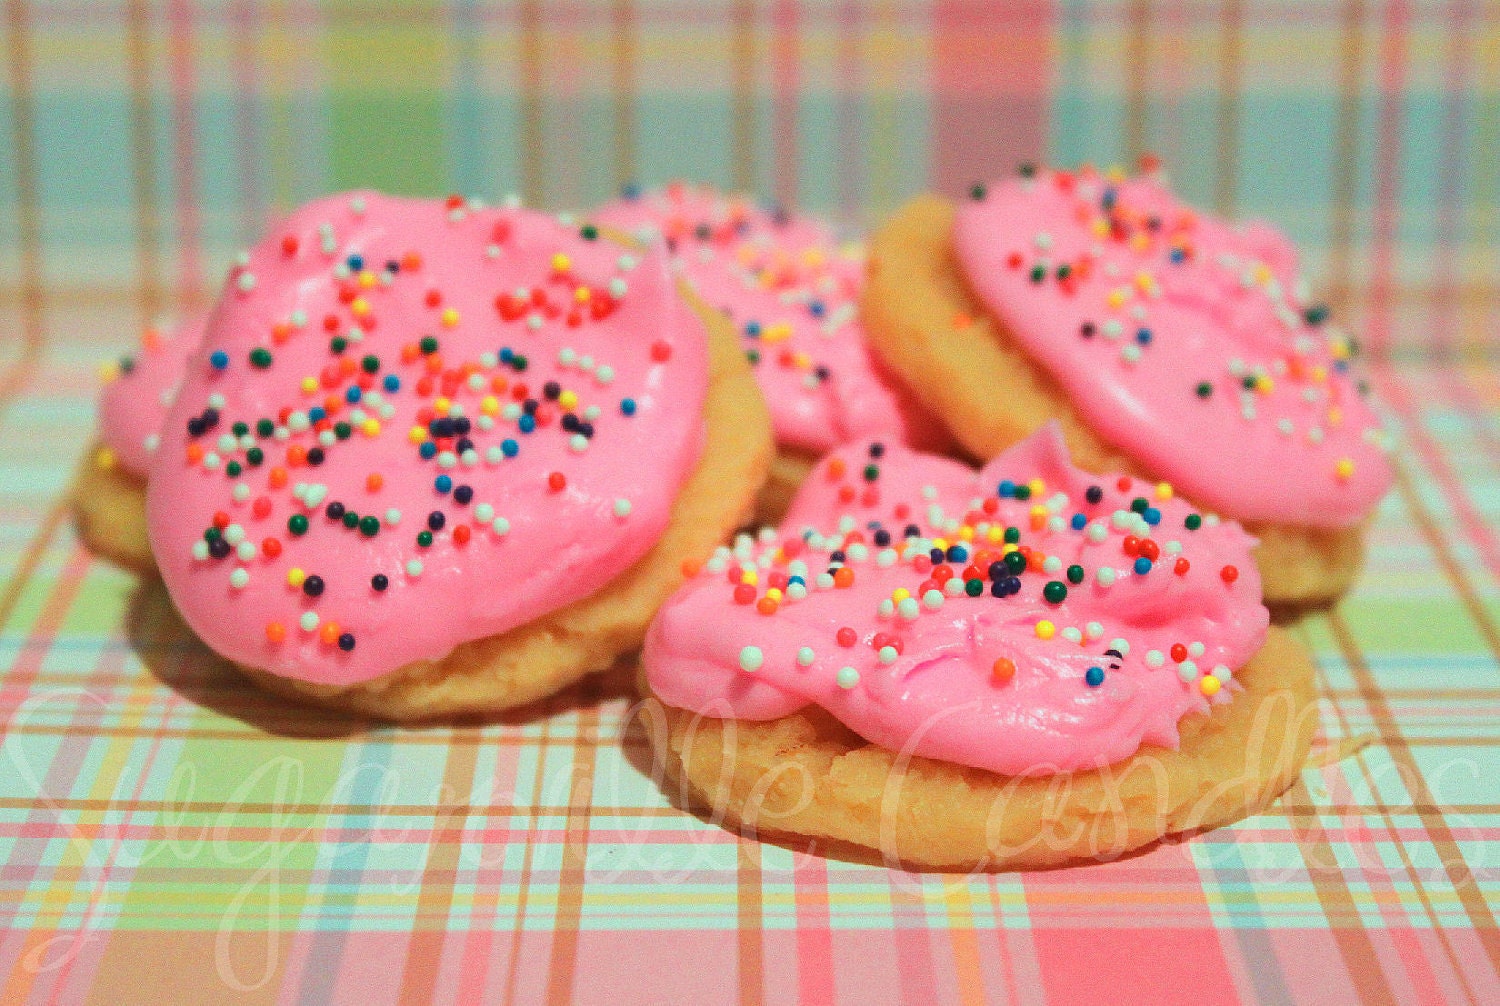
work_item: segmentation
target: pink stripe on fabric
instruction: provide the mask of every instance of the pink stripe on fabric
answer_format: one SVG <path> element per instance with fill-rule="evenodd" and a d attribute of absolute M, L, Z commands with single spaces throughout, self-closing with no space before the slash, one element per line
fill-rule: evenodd
<path fill-rule="evenodd" d="M 1035 929 L 1034 938 L 1049 1001 L 1070 1004 L 1147 1002 L 1165 1005 L 1201 1006 L 1239 1001 L 1235 983 L 1222 954 L 1216 930 L 1209 926 L 1200 928 L 1067 928 Z"/>
<path fill-rule="evenodd" d="M 1054 3 L 1044 2 L 1013 5 L 964 3 L 960 0 L 939 0 L 933 15 L 932 101 L 934 106 L 931 182 L 935 190 L 954 197 L 967 190 L 973 182 L 1008 173 L 1020 162 L 1045 159 L 1050 112 Z"/>
<path fill-rule="evenodd" d="M 1327 1003 L 1348 1001 L 1354 987 L 1351 977 L 1344 966 L 1341 952 L 1331 930 L 1317 928 L 1271 929 L 1266 931 L 1268 940 L 1274 948 L 1278 970 L 1293 1000 L 1304 1003 Z"/>
<path fill-rule="evenodd" d="M 590 979 L 575 989 L 576 1003 L 615 1006 L 630 1000 L 632 991 L 646 1001 L 669 1003 L 691 1003 L 695 1006 L 736 1003 L 738 987 L 731 969 L 738 953 L 735 930 L 714 932 L 696 931 L 586 930 L 579 933 L 578 970 Z M 518 996 L 518 1001 L 534 1001 L 524 993 Z"/>
<path fill-rule="evenodd" d="M 173 135 L 173 161 L 176 184 L 176 209 L 179 267 L 179 295 L 188 303 L 197 303 L 202 291 L 203 274 L 200 238 L 201 229 L 195 143 L 196 118 L 193 97 L 196 87 L 194 78 L 192 45 L 193 5 L 186 0 L 172 0 L 168 7 L 169 29 L 169 70 L 174 128 Z"/>
<path fill-rule="evenodd" d="M 830 930 L 829 889 L 829 870 L 827 861 L 814 856 L 794 853 L 793 881 L 796 893 L 798 990 L 802 1002 L 831 1002 L 834 993 L 833 978 L 833 944 Z"/>
<path fill-rule="evenodd" d="M 1375 157 L 1375 186 L 1373 272 L 1368 300 L 1370 315 L 1367 337 L 1373 357 L 1383 360 L 1388 354 L 1392 337 L 1391 315 L 1393 292 L 1401 174 L 1405 83 L 1411 13 L 1406 3 L 1397 0 L 1386 6 L 1379 57 L 1380 98 Z"/>
<path fill-rule="evenodd" d="M 771 20 L 772 141 L 774 160 L 772 182 L 775 200 L 782 206 L 793 207 L 800 203 L 800 176 L 798 130 L 800 89 L 799 22 L 800 4 L 795 0 L 777 0 L 772 7 Z"/>

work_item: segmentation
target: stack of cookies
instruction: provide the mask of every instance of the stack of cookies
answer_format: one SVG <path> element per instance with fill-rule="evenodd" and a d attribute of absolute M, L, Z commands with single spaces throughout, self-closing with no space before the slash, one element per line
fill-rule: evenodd
<path fill-rule="evenodd" d="M 1231 225 L 1183 206 L 1157 176 L 1026 170 L 953 202 L 927 195 L 902 208 L 861 247 L 840 245 L 822 223 L 683 183 L 623 197 L 578 220 L 525 209 L 347 193 L 301 207 L 236 262 L 214 311 L 171 334 L 151 332 L 103 393 L 100 443 L 88 452 L 74 494 L 79 532 L 96 551 L 162 581 L 188 626 L 259 685 L 296 699 L 404 722 L 521 707 L 636 653 L 657 757 L 685 799 L 744 829 L 923 868 L 1020 868 L 1112 858 L 1168 835 L 1233 822 L 1274 800 L 1301 771 L 1317 722 L 1311 661 L 1281 623 L 1338 600 L 1360 570 L 1363 528 L 1391 482 L 1390 445 L 1352 369 L 1353 345 L 1300 285 L 1294 249 L 1269 227 Z"/>

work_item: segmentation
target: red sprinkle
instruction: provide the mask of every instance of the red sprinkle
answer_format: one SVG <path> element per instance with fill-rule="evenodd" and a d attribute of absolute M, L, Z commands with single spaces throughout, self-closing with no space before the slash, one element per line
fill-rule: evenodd
<path fill-rule="evenodd" d="M 1179 557 L 1174 564 L 1174 571 L 1177 575 L 1182 576 L 1186 575 L 1191 567 L 1188 559 Z"/>
<path fill-rule="evenodd" d="M 1238 579 L 1239 573 L 1238 569 L 1232 565 L 1228 565 L 1223 567 L 1220 574 L 1223 581 L 1227 584 L 1232 584 Z"/>
<path fill-rule="evenodd" d="M 653 344 L 651 351 L 651 358 L 657 362 L 664 362 L 671 358 L 672 348 L 670 344 L 665 341 L 659 340 Z"/>
<path fill-rule="evenodd" d="M 299 242 L 296 236 L 292 235 L 288 235 L 282 238 L 281 246 L 283 254 L 288 257 L 295 255 L 299 247 Z"/>
<path fill-rule="evenodd" d="M 453 537 L 456 543 L 461 545 L 466 543 L 470 540 L 471 534 L 471 530 L 469 526 L 465 525 L 458 525 L 453 532 Z"/>
<path fill-rule="evenodd" d="M 550 489 L 555 492 L 562 491 L 566 486 L 566 478 L 563 473 L 554 471 L 548 475 L 548 484 Z"/>
<path fill-rule="evenodd" d="M 1186 646 L 1181 643 L 1176 643 L 1171 646 L 1170 651 L 1170 655 L 1173 661 L 1180 663 L 1187 659 L 1188 653 Z"/>
<path fill-rule="evenodd" d="M 742 583 L 735 587 L 734 594 L 734 599 L 737 604 L 746 605 L 751 603 L 755 600 L 757 593 L 756 588 L 752 585 Z"/>
<path fill-rule="evenodd" d="M 844 626 L 839 629 L 836 634 L 836 639 L 839 645 L 843 647 L 851 647 L 855 645 L 858 640 L 857 632 L 852 627 Z"/>

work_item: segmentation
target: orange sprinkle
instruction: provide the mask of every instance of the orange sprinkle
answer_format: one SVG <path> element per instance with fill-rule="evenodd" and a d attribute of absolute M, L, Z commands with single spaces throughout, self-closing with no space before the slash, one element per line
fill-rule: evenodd
<path fill-rule="evenodd" d="M 269 473 L 269 484 L 271 488 L 281 488 L 285 486 L 288 479 L 288 475 L 285 469 L 278 466 L 272 468 Z"/>
<path fill-rule="evenodd" d="M 319 630 L 319 634 L 321 639 L 325 644 L 332 645 L 337 643 L 340 633 L 340 626 L 335 622 L 330 620 L 322 623 Z"/>
<path fill-rule="evenodd" d="M 1010 658 L 1000 657 L 995 660 L 992 666 L 992 678 L 995 683 L 1002 684 L 1007 683 L 1013 679 L 1016 672 L 1016 666 Z"/>
<path fill-rule="evenodd" d="M 201 444 L 195 443 L 187 444 L 186 453 L 187 461 L 191 464 L 196 464 L 200 462 L 204 455 L 204 449 Z"/>
<path fill-rule="evenodd" d="M 964 329 L 973 324 L 973 320 L 971 316 L 964 312 L 958 312 L 953 315 L 952 321 L 953 327 L 957 329 Z"/>
<path fill-rule="evenodd" d="M 854 571 L 850 568 L 846 566 L 839 569 L 833 574 L 835 588 L 847 588 L 852 586 L 854 582 Z"/>
<path fill-rule="evenodd" d="M 403 363 L 413 363 L 420 355 L 420 347 L 415 343 L 407 343 L 401 347 L 400 356 Z"/>
<path fill-rule="evenodd" d="M 685 578 L 693 578 L 702 570 L 702 564 L 701 560 L 694 558 L 684 559 L 681 565 L 681 571 Z"/>
<path fill-rule="evenodd" d="M 280 643 L 284 641 L 286 632 L 285 627 L 280 621 L 273 621 L 266 624 L 265 631 L 266 637 L 269 642 L 275 644 Z"/>
<path fill-rule="evenodd" d="M 757 603 L 757 609 L 760 614 L 768 616 L 775 614 L 779 606 L 778 603 L 769 597 L 761 597 Z"/>
<path fill-rule="evenodd" d="M 827 470 L 830 482 L 841 478 L 846 474 L 846 466 L 843 458 L 835 458 L 829 461 Z"/>
<path fill-rule="evenodd" d="M 306 449 L 300 445 L 291 445 L 288 449 L 286 454 L 287 464 L 292 467 L 298 467 L 304 464 L 306 460 Z"/>
<path fill-rule="evenodd" d="M 366 487 L 367 491 L 374 492 L 379 491 L 383 485 L 383 476 L 379 473 L 370 473 L 366 479 Z"/>

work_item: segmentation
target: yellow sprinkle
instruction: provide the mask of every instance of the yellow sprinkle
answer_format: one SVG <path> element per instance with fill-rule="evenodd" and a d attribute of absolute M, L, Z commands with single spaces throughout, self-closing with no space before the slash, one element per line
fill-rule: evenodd
<path fill-rule="evenodd" d="M 793 354 L 793 364 L 799 370 L 805 371 L 812 368 L 812 360 L 809 354 L 804 351 L 799 351 Z"/>
<path fill-rule="evenodd" d="M 1156 281 L 1153 275 L 1144 271 L 1140 271 L 1135 277 L 1135 284 L 1137 288 L 1143 292 L 1148 293 L 1156 287 Z M 1144 234 L 1138 237 L 1144 238 Z"/>
<path fill-rule="evenodd" d="M 946 538 L 939 537 L 932 540 L 932 547 L 942 549 L 946 551 L 950 544 Z"/>
<path fill-rule="evenodd" d="M 1263 263 L 1257 263 L 1252 270 L 1252 275 L 1255 282 L 1261 285 L 1267 284 L 1272 278 L 1272 273 L 1268 266 Z"/>
<path fill-rule="evenodd" d="M 410 430 L 408 436 L 409 441 L 414 444 L 419 444 L 426 440 L 428 435 L 428 431 L 425 427 L 418 425 L 414 425 Z"/>
<path fill-rule="evenodd" d="M 1039 478 L 1034 478 L 1027 483 L 1029 489 L 1033 497 L 1039 497 L 1045 492 L 1046 488 L 1045 482 Z"/>
<path fill-rule="evenodd" d="M 499 411 L 499 403 L 497 398 L 493 396 L 485 396 L 480 403 L 481 412 L 487 415 L 496 415 Z"/>
<path fill-rule="evenodd" d="M 370 309 L 368 303 L 363 297 L 353 299 L 350 305 L 350 312 L 357 316 L 362 316 L 368 313 Z"/>
<path fill-rule="evenodd" d="M 120 377 L 121 372 L 118 363 L 114 361 L 105 361 L 100 364 L 98 372 L 101 382 L 106 384 L 111 383 Z"/>
<path fill-rule="evenodd" d="M 314 394 L 318 389 L 318 382 L 316 378 L 311 376 L 303 377 L 300 385 L 301 389 L 304 394 Z"/>
<path fill-rule="evenodd" d="M 1051 621 L 1047 620 L 1041 620 L 1036 623 L 1035 630 L 1037 637 L 1044 640 L 1050 640 L 1055 635 L 1055 627 Z"/>
<path fill-rule="evenodd" d="M 374 286 L 377 280 L 375 274 L 370 271 L 362 271 L 359 275 L 358 282 L 361 288 L 368 289 Z"/>
<path fill-rule="evenodd" d="M 1119 165 L 1112 165 L 1105 171 L 1105 176 L 1108 181 L 1116 183 L 1123 182 L 1126 178 L 1126 174 L 1123 167 Z"/>
<path fill-rule="evenodd" d="M 1274 389 L 1274 381 L 1267 375 L 1262 374 L 1257 377 L 1255 383 L 1255 387 L 1256 391 L 1263 395 L 1269 395 Z"/>
<path fill-rule="evenodd" d="M 771 600 L 779 603 L 783 599 L 783 594 L 781 590 L 777 588 L 769 588 L 767 591 L 765 596 Z"/>
<path fill-rule="evenodd" d="M 965 525 L 961 527 L 958 532 L 958 537 L 963 541 L 970 542 L 974 539 L 975 535 L 973 527 Z"/>
<path fill-rule="evenodd" d="M 292 567 L 287 574 L 287 581 L 289 585 L 295 588 L 301 587 L 305 579 L 305 573 L 300 567 Z"/>
<path fill-rule="evenodd" d="M 1108 236 L 1109 232 L 1109 226 L 1106 220 L 1101 218 L 1094 221 L 1091 227 L 1094 236 L 1101 238 Z"/>
<path fill-rule="evenodd" d="M 1310 375 L 1314 383 L 1324 383 L 1327 379 L 1327 369 L 1320 365 L 1312 368 Z"/>
<path fill-rule="evenodd" d="M 1048 509 L 1044 506 L 1039 504 L 1035 504 L 1030 508 L 1029 515 L 1033 520 L 1046 518 L 1048 514 Z"/>
<path fill-rule="evenodd" d="M 1335 473 L 1337 478 L 1341 481 L 1346 481 L 1351 478 L 1354 473 L 1355 467 L 1353 460 L 1349 458 L 1342 458 L 1335 464 Z"/>
<path fill-rule="evenodd" d="M 363 432 L 368 436 L 372 437 L 376 436 L 380 433 L 381 427 L 379 421 L 373 418 L 367 418 L 362 425 Z"/>
<path fill-rule="evenodd" d="M 589 301 L 591 294 L 589 288 L 580 286 L 574 290 L 574 298 L 577 303 L 585 303 Z"/>
<path fill-rule="evenodd" d="M 1149 237 L 1144 233 L 1137 233 L 1132 237 L 1130 242 L 1132 250 L 1139 252 L 1145 251 L 1149 246 Z"/>
<path fill-rule="evenodd" d="M 112 448 L 105 446 L 99 448 L 95 455 L 95 463 L 100 470 L 107 471 L 111 470 L 115 467 L 117 460 L 116 455 Z"/>
<path fill-rule="evenodd" d="M 447 328 L 453 328 L 459 323 L 459 312 L 455 309 L 450 307 L 445 309 L 441 312 L 440 319 L 441 324 Z"/>
<path fill-rule="evenodd" d="M 907 588 L 897 588 L 891 595 L 893 601 L 898 604 L 902 601 L 910 598 L 911 594 Z"/>
<path fill-rule="evenodd" d="M 1174 493 L 1172 486 L 1168 483 L 1163 482 L 1156 485 L 1155 495 L 1160 500 L 1169 500 L 1173 497 Z"/>
<path fill-rule="evenodd" d="M 564 390 L 559 396 L 558 402 L 561 407 L 565 409 L 571 410 L 578 404 L 578 397 L 575 391 L 569 390 Z"/>
<path fill-rule="evenodd" d="M 450 399 L 440 396 L 434 400 L 433 406 L 435 411 L 440 415 L 447 415 L 451 408 L 452 403 Z"/>
<path fill-rule="evenodd" d="M 741 584 L 757 585 L 758 581 L 758 574 L 753 570 L 743 570 L 741 577 Z"/>
<path fill-rule="evenodd" d="M 571 266 L 571 260 L 566 254 L 558 253 L 552 257 L 551 264 L 553 269 L 558 272 L 565 272 L 569 270 Z"/>
<path fill-rule="evenodd" d="M 1343 418 L 1342 410 L 1337 407 L 1330 407 L 1327 414 L 1327 420 L 1330 426 L 1336 427 L 1341 425 Z"/>
<path fill-rule="evenodd" d="M 761 336 L 761 341 L 769 343 L 774 343 L 786 340 L 792 335 L 792 327 L 787 322 L 778 322 L 763 328 Z"/>
<path fill-rule="evenodd" d="M 987 540 L 992 543 L 999 543 L 1003 537 L 1003 528 L 997 525 L 993 525 L 988 530 L 986 534 Z"/>
<path fill-rule="evenodd" d="M 1119 289 L 1114 289 L 1107 296 L 1107 303 L 1112 308 L 1117 309 L 1123 306 L 1128 295 L 1128 293 Z"/>
<path fill-rule="evenodd" d="M 1015 543 L 1005 543 L 1001 550 L 1001 555 L 1007 555 L 1013 552 L 1017 551 L 1018 547 Z M 1003 532 L 1002 530 L 999 537 L 1003 537 Z"/>
<path fill-rule="evenodd" d="M 803 254 L 803 262 L 810 267 L 816 268 L 822 266 L 826 260 L 825 256 L 821 250 L 817 248 L 809 248 Z"/>
<path fill-rule="evenodd" d="M 1203 695 L 1211 697 L 1219 691 L 1221 687 L 1220 681 L 1214 676 L 1210 674 L 1201 678 L 1199 683 L 1200 689 Z"/>

